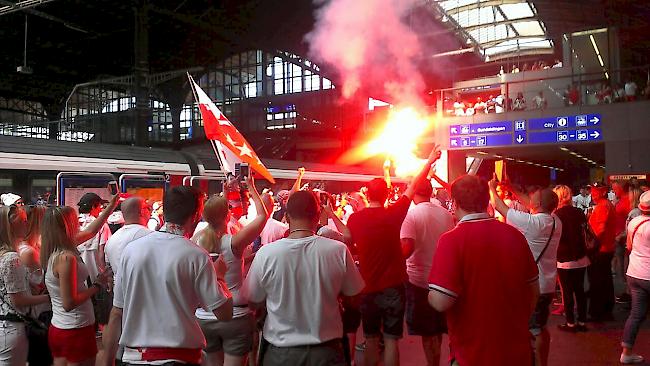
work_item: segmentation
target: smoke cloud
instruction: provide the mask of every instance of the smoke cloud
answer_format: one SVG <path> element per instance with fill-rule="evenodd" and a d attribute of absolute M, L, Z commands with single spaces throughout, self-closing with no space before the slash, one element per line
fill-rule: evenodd
<path fill-rule="evenodd" d="M 417 66 L 417 59 L 421 57 L 422 51 L 418 36 L 407 24 L 407 14 L 420 2 L 416 0 L 332 0 L 327 2 L 318 1 L 316 5 L 323 5 L 317 10 L 315 29 L 306 36 L 310 50 L 310 58 L 315 61 L 330 64 L 339 74 L 342 85 L 338 86 L 345 98 L 352 98 L 359 90 L 376 90 L 382 88 L 375 95 L 388 95 L 391 103 L 417 105 L 421 100 L 420 96 L 425 84 Z"/>

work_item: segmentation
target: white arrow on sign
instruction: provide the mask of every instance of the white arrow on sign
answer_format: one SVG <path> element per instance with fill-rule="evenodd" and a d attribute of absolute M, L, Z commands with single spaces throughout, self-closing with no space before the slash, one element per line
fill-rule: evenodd
<path fill-rule="evenodd" d="M 600 135 L 601 134 L 597 131 L 595 131 L 591 133 L 590 136 L 595 139 L 599 137 Z"/>
<path fill-rule="evenodd" d="M 456 132 L 457 134 L 457 128 L 453 127 L 451 128 L 451 132 L 455 134 Z"/>
<path fill-rule="evenodd" d="M 594 116 L 594 117 L 590 119 L 590 123 L 591 122 L 595 125 L 599 123 L 599 121 L 600 121 L 598 117 Z"/>
<path fill-rule="evenodd" d="M 516 138 L 517 143 L 521 144 L 524 140 L 521 135 L 517 135 L 519 136 Z"/>

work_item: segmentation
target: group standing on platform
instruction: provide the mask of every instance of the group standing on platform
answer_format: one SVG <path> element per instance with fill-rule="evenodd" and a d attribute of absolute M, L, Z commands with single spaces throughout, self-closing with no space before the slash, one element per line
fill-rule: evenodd
<path fill-rule="evenodd" d="M 0 209 L 0 365 L 114 365 L 116 361 L 129 365 L 377 365 L 400 365 L 399 342 L 405 331 L 420 338 L 427 366 L 439 365 L 443 333 L 450 335 L 450 365 L 547 365 L 552 346 L 546 322 L 559 284 L 566 321 L 558 329 L 568 332 L 589 332 L 588 321 L 610 321 L 615 302 L 629 302 L 632 308 L 624 330 L 620 363 L 643 363 L 643 357 L 634 352 L 635 341 L 650 299 L 650 195 L 646 181 L 613 182 L 611 191 L 601 183 L 580 188 L 575 196 L 569 186 L 535 187 L 525 192 L 509 182 L 466 175 L 435 191 L 431 183 L 430 169 L 440 154 L 436 146 L 419 173 L 402 192 L 380 177 L 370 181 L 359 191 L 337 196 L 302 184 L 304 169 L 300 169 L 294 186 L 275 195 L 267 188 L 259 194 L 252 177 L 243 182 L 230 176 L 225 194 L 208 197 L 192 187 L 174 187 L 166 191 L 162 201 L 150 202 L 142 198 L 113 196 L 109 202 L 94 193 L 86 193 L 75 207 L 26 206 L 15 193 L 3 193 Z M 611 266 L 625 281 L 625 291 L 615 297 Z M 112 233 L 107 222 L 119 205 L 120 227 Z M 98 353 L 96 336 L 101 336 L 102 351 Z M 356 342 L 361 327 L 365 342 Z M 362 350 L 363 362 L 354 358 Z"/>

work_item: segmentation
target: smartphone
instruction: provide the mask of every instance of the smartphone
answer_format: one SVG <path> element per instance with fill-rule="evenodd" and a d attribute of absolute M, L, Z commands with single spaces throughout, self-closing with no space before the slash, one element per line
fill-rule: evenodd
<path fill-rule="evenodd" d="M 108 184 L 108 188 L 110 192 L 111 195 L 115 195 L 119 193 L 118 183 L 115 181 L 110 181 Z"/>
<path fill-rule="evenodd" d="M 209 253 L 210 259 L 211 257 L 212 262 L 216 262 L 218 259 L 220 255 L 219 253 Z"/>
<path fill-rule="evenodd" d="M 249 164 L 245 163 L 242 163 L 240 166 L 240 174 L 242 178 L 243 179 L 244 179 L 250 175 L 250 169 Z"/>

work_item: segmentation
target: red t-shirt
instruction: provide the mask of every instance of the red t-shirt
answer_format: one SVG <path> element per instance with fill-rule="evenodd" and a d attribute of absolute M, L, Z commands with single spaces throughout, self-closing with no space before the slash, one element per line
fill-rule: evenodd
<path fill-rule="evenodd" d="M 617 235 L 623 232 L 625 232 L 626 228 L 626 224 L 628 216 L 631 210 L 631 203 L 627 195 L 620 198 L 619 199 L 615 206 L 615 232 Z"/>
<path fill-rule="evenodd" d="M 600 246 L 599 251 L 605 253 L 612 253 L 615 249 L 615 237 L 618 233 L 616 231 L 616 226 L 615 209 L 612 203 L 608 200 L 603 198 L 598 201 L 588 221 L 591 228 L 594 233 L 600 241 Z"/>
<path fill-rule="evenodd" d="M 364 292 L 375 292 L 404 283 L 407 278 L 405 261 L 401 252 L 400 230 L 410 205 L 410 199 L 403 195 L 397 202 L 386 208 L 367 208 L 350 216 L 347 225 L 351 233 L 353 242 L 355 243 L 359 259 L 359 268 L 366 285 Z"/>
<path fill-rule="evenodd" d="M 456 299 L 455 304 L 446 312 L 452 355 L 460 365 L 529 365 L 532 359 L 531 338 L 528 326 L 531 298 L 530 286 L 538 279 L 538 270 L 525 238 L 516 228 L 485 215 L 478 214 L 467 217 L 458 224 L 456 228 L 441 237 L 433 261 L 429 282 L 429 291 L 437 291 Z"/>

